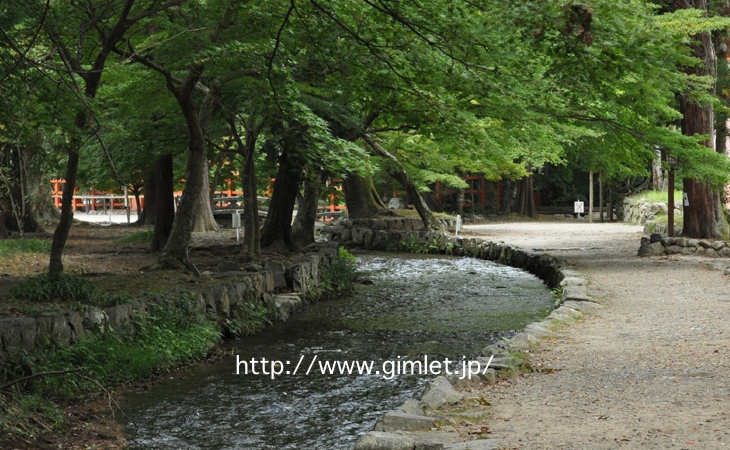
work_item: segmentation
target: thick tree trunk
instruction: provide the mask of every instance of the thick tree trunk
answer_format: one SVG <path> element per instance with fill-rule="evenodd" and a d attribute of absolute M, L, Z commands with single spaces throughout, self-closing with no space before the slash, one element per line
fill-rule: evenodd
<path fill-rule="evenodd" d="M 388 174 L 401 184 L 406 191 L 410 202 L 413 204 L 422 220 L 425 230 L 436 230 L 442 228 L 439 223 L 435 218 L 422 196 L 410 179 L 402 164 L 392 155 L 381 146 L 369 135 L 364 134 L 360 137 L 379 155 L 387 160 L 386 170 Z"/>
<path fill-rule="evenodd" d="M 197 232 L 214 231 L 218 231 L 219 228 L 213 216 L 211 199 L 212 195 L 209 183 L 209 166 L 206 158 L 205 170 L 201 172 L 202 180 L 202 186 L 200 190 L 193 231 Z M 198 113 L 198 123 L 203 139 L 203 145 L 205 145 L 209 127 L 213 114 L 217 102 L 214 89 L 210 89 L 202 101 Z"/>
<path fill-rule="evenodd" d="M 299 186 L 301 167 L 294 165 L 287 145 L 279 158 L 279 165 L 273 190 L 272 197 L 268 213 L 261 235 L 261 247 L 274 247 L 280 250 L 296 250 L 296 246 L 292 238 L 291 229 L 293 211 Z"/>
<path fill-rule="evenodd" d="M 204 67 L 199 64 L 193 64 L 188 75 L 179 88 L 175 88 L 171 76 L 167 76 L 168 88 L 175 96 L 184 116 L 189 135 L 188 142 L 185 184 L 182 196 L 168 240 L 158 259 L 158 267 L 165 269 L 183 269 L 199 276 L 199 272 L 189 259 L 189 247 L 191 240 L 191 236 L 203 185 L 204 173 L 207 169 L 207 161 L 204 135 L 200 123 L 198 113 L 192 99 L 192 93 L 203 72 Z"/>
<path fill-rule="evenodd" d="M 521 215 L 533 218 L 537 217 L 533 191 L 533 176 L 531 175 L 525 177 L 518 181 L 517 192 L 517 199 L 516 212 Z"/>
<path fill-rule="evenodd" d="M 151 247 L 151 251 L 158 251 L 164 248 L 168 240 L 175 217 L 174 203 L 173 166 L 173 158 L 171 154 L 167 154 L 158 158 L 155 165 L 154 174 L 154 180 L 149 183 L 154 189 L 148 193 L 152 195 L 154 202 L 151 210 L 147 210 L 147 202 L 145 203 L 146 215 L 154 213 L 154 232 Z"/>
<path fill-rule="evenodd" d="M 727 229 L 727 224 L 721 211 L 717 211 L 720 206 L 716 196 L 711 187 L 697 180 L 684 179 L 683 184 L 684 191 L 687 196 L 690 204 L 684 207 L 682 236 L 694 238 L 720 238 Z M 702 135 L 712 136 L 714 121 L 712 105 L 701 105 L 691 99 L 689 95 L 685 94 L 680 97 L 680 109 L 683 114 L 682 125 L 682 133 L 687 136 Z M 694 56 L 700 59 L 704 63 L 685 69 L 688 74 L 715 76 L 715 58 L 714 47 L 709 32 L 699 34 L 694 37 L 695 43 Z M 690 0 L 688 1 L 675 1 L 674 5 L 675 9 L 695 8 L 707 11 L 707 0 Z M 704 144 L 712 149 L 712 141 L 708 140 Z"/>
<path fill-rule="evenodd" d="M 315 227 L 317 219 L 317 212 L 319 204 L 319 197 L 326 179 L 323 178 L 320 170 L 317 173 L 307 178 L 304 183 L 304 195 L 299 201 L 297 214 L 292 225 L 292 237 L 295 243 L 300 246 L 305 246 L 315 242 Z"/>
<path fill-rule="evenodd" d="M 211 194 L 209 183 L 209 175 L 206 161 L 206 170 L 203 171 L 202 176 L 202 187 L 199 196 L 199 203 L 196 216 L 195 218 L 193 232 L 219 231 L 218 225 L 214 218 L 212 211 Z"/>
<path fill-rule="evenodd" d="M 347 208 L 348 218 L 355 219 L 372 217 L 379 212 L 387 209 L 374 187 L 373 182 L 371 177 L 362 177 L 354 173 L 348 173 L 343 180 L 343 189 Z"/>

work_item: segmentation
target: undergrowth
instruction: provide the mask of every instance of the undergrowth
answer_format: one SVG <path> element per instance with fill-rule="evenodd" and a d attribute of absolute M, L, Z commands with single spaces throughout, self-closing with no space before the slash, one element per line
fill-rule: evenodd
<path fill-rule="evenodd" d="M 319 284 L 312 294 L 318 297 L 329 297 L 348 294 L 352 291 L 352 287 L 356 277 L 355 269 L 356 259 L 352 254 L 343 247 L 339 247 L 339 258 L 334 261 L 321 275 Z"/>
<path fill-rule="evenodd" d="M 101 292 L 90 282 L 78 275 L 70 274 L 62 274 L 54 278 L 45 273 L 37 276 L 30 277 L 16 285 L 9 293 L 13 299 L 36 303 L 64 303 L 78 310 L 90 306 L 95 306 L 104 308 L 130 302 L 132 298 L 129 294 L 118 292 Z"/>
<path fill-rule="evenodd" d="M 0 434 L 11 437 L 32 437 L 43 430 L 60 423 L 58 408 L 54 403 L 81 401 L 91 393 L 101 391 L 101 386 L 125 384 L 164 372 L 187 361 L 202 358 L 221 338 L 215 326 L 199 308 L 194 294 L 184 293 L 173 297 L 165 298 L 156 303 L 148 302 L 146 311 L 137 313 L 132 329 L 125 334 L 111 333 L 97 333 L 65 348 L 21 354 L 14 365 L 3 368 L 0 374 L 0 385 L 35 374 L 47 374 L 13 384 L 0 392 Z"/>
<path fill-rule="evenodd" d="M 6 239 L 4 240 L 0 240 L 0 256 L 4 256 L 23 253 L 50 253 L 51 242 L 47 240 L 31 239 Z"/>
<path fill-rule="evenodd" d="M 61 274 L 56 277 L 51 277 L 49 274 L 45 273 L 37 276 L 30 277 L 17 285 L 10 292 L 11 297 L 20 300 L 25 300 L 35 302 L 77 302 L 86 303 L 92 300 L 96 293 L 93 285 L 86 280 L 78 276 L 69 274 Z"/>

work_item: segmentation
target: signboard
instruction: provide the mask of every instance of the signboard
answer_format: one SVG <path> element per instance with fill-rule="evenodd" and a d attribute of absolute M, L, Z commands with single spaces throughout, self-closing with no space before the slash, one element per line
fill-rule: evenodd
<path fill-rule="evenodd" d="M 462 219 L 460 215 L 457 215 L 456 219 L 455 228 L 455 236 L 458 236 L 458 232 L 461 230 L 462 224 Z"/>
<path fill-rule="evenodd" d="M 576 201 L 575 203 L 574 201 L 574 213 L 577 214 L 583 214 L 584 212 L 584 202 L 580 201 Z"/>

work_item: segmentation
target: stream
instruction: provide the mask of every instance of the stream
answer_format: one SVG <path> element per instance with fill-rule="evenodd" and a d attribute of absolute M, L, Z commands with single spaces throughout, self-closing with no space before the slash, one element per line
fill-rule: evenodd
<path fill-rule="evenodd" d="M 384 253 L 357 253 L 359 275 L 373 284 L 357 284 L 354 296 L 312 304 L 286 322 L 278 323 L 257 335 L 232 342 L 234 354 L 218 363 L 188 370 L 146 391 L 126 393 L 122 407 L 133 423 L 126 426 L 129 449 L 351 449 L 359 435 L 370 430 L 378 416 L 400 405 L 405 399 L 418 397 L 432 375 L 395 374 L 396 363 L 408 360 L 442 360 L 459 361 L 479 356 L 482 348 L 504 337 L 509 337 L 529 324 L 548 315 L 553 307 L 552 293 L 538 278 L 520 270 L 477 259 L 439 256 Z M 334 361 L 373 361 L 371 374 L 321 374 L 320 364 Z M 271 376 L 271 360 L 281 361 L 290 373 L 301 360 L 297 374 Z M 311 373 L 304 374 L 311 363 Z"/>

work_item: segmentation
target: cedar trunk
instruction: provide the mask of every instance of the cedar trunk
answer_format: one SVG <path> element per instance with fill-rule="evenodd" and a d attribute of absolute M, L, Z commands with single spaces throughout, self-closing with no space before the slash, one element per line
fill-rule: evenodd
<path fill-rule="evenodd" d="M 719 197 L 714 192 L 712 188 L 698 180 L 684 178 L 683 189 L 688 198 L 689 204 L 684 206 L 683 227 L 682 236 L 694 238 L 720 238 L 727 228 L 727 224 L 720 210 Z M 680 96 L 680 109 L 683 114 L 682 125 L 682 133 L 687 136 L 702 135 L 712 136 L 714 121 L 712 105 L 702 105 L 692 100 L 688 94 Z M 715 76 L 715 55 L 714 48 L 710 34 L 707 32 L 694 35 L 695 47 L 693 55 L 704 62 L 686 69 L 687 73 L 695 75 Z M 675 3 L 675 9 L 694 8 L 707 10 L 707 0 L 690 0 Z M 708 147 L 712 148 L 712 140 L 702 143 Z"/>

